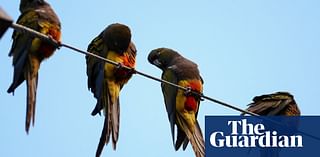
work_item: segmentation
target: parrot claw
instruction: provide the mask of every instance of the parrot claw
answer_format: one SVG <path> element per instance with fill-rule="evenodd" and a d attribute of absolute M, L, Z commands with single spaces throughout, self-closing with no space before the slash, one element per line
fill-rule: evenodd
<path fill-rule="evenodd" d="M 130 74 L 136 74 L 137 73 L 135 69 L 133 68 L 132 67 L 129 71 Z"/>
<path fill-rule="evenodd" d="M 61 49 L 60 48 L 62 44 L 61 41 L 58 41 L 54 39 L 51 35 L 48 35 L 49 40 L 57 49 Z"/>
<path fill-rule="evenodd" d="M 121 69 L 124 68 L 123 64 L 122 63 L 118 63 L 116 66 L 117 69 Z"/>
<path fill-rule="evenodd" d="M 204 101 L 203 97 L 201 96 L 203 96 L 202 93 L 200 93 L 196 91 L 192 90 L 192 88 L 190 87 L 186 87 L 186 89 L 184 93 L 184 95 L 188 97 L 188 96 L 192 96 L 196 98 L 201 101 Z"/>
<path fill-rule="evenodd" d="M 189 96 L 192 95 L 192 91 L 191 87 L 186 87 L 185 93 L 184 91 L 185 96 Z"/>
<path fill-rule="evenodd" d="M 123 70 L 127 71 L 127 74 L 132 75 L 132 74 L 136 74 L 136 70 L 134 68 L 130 68 L 126 66 L 125 67 L 122 63 L 118 63 L 116 66 L 116 69 L 119 70 Z"/>

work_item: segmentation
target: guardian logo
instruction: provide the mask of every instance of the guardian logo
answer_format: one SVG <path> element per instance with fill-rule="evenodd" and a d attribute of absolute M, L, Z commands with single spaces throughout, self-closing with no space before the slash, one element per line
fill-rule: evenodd
<path fill-rule="evenodd" d="M 318 127 L 320 120 L 320 116 L 284 117 L 286 116 L 266 117 L 259 118 L 248 116 L 206 116 L 205 121 L 205 145 L 206 157 L 214 157 L 218 156 L 231 157 L 237 156 L 238 157 L 280 157 L 299 157 L 304 156 L 307 154 L 320 154 L 319 144 L 320 146 L 320 138 L 318 138 L 320 131 L 320 127 Z M 261 119 L 270 119 L 272 122 Z"/>
<path fill-rule="evenodd" d="M 224 132 L 220 131 L 213 132 L 210 136 L 210 144 L 215 147 L 258 147 L 256 146 L 263 147 L 303 147 L 302 136 L 300 135 L 294 135 L 290 136 L 282 135 L 278 135 L 277 131 L 266 131 L 264 124 L 258 123 L 260 124 L 253 124 L 247 123 L 247 119 L 243 119 L 239 121 L 228 121 L 226 125 L 230 126 L 231 131 L 231 135 L 225 135 Z M 241 132 L 238 132 L 238 127 L 240 127 Z"/>

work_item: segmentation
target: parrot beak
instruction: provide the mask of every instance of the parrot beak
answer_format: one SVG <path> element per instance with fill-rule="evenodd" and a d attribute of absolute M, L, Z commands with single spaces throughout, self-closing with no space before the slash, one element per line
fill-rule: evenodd
<path fill-rule="evenodd" d="M 161 69 L 163 68 L 163 66 L 161 62 L 157 59 L 153 61 L 152 64 L 153 64 Z"/>
<path fill-rule="evenodd" d="M 13 21 L 10 16 L 8 16 L 4 10 L 0 7 L 0 40 L 1 38 L 10 26 L 12 25 Z"/>
<path fill-rule="evenodd" d="M 152 50 L 149 55 L 148 58 L 149 63 L 150 63 L 156 66 L 161 69 L 163 68 L 163 66 L 161 62 L 159 60 L 159 51 L 157 50 Z"/>

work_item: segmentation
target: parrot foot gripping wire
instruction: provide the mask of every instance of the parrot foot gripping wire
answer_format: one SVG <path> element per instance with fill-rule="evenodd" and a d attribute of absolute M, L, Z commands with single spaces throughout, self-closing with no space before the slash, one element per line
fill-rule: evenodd
<path fill-rule="evenodd" d="M 133 68 L 128 67 L 124 65 L 121 63 L 117 63 L 117 65 L 115 65 L 116 69 L 119 70 L 124 70 L 128 71 L 129 74 L 136 74 L 136 70 Z"/>
<path fill-rule="evenodd" d="M 202 93 L 199 92 L 194 90 L 190 87 L 186 87 L 186 91 L 185 89 L 184 94 L 186 96 L 192 96 L 201 101 L 205 101 L 204 100 L 202 97 Z"/>
<path fill-rule="evenodd" d="M 125 66 L 121 63 L 118 63 L 116 66 L 117 69 L 121 69 Z"/>

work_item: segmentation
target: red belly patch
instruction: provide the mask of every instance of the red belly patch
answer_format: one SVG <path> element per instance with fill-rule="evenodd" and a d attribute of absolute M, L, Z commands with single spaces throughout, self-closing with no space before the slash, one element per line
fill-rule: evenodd
<path fill-rule="evenodd" d="M 47 58 L 51 56 L 54 52 L 56 48 L 56 47 L 48 43 L 44 43 L 40 45 L 39 52 L 41 52 L 43 57 L 43 58 Z M 51 36 L 53 39 L 59 42 L 60 40 L 61 34 L 60 30 L 56 29 L 57 28 L 53 28 L 51 29 L 50 29 L 47 35 Z"/>
<path fill-rule="evenodd" d="M 127 81 L 132 75 L 132 71 L 129 70 L 125 68 L 123 68 L 119 67 L 121 68 L 116 68 L 116 70 L 115 74 L 118 79 L 122 81 Z M 121 55 L 122 61 L 122 65 L 127 67 L 134 68 L 135 62 L 135 60 L 130 60 L 130 56 L 126 53 L 124 53 L 122 57 Z"/>
<path fill-rule="evenodd" d="M 196 99 L 196 96 L 191 94 L 192 95 L 186 95 L 186 100 L 184 106 L 187 111 L 193 111 L 197 112 L 198 107 L 198 103 L 199 101 L 200 100 Z M 192 92 L 193 91 L 201 92 L 202 85 L 200 81 L 201 80 L 192 80 L 188 83 L 187 87 L 191 88 Z"/>
<path fill-rule="evenodd" d="M 184 106 L 187 111 L 197 111 L 197 106 L 198 106 L 197 102 L 193 96 L 187 96 L 186 101 Z"/>

